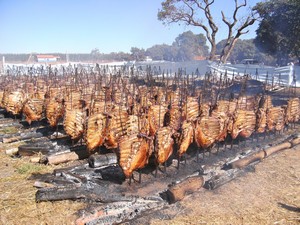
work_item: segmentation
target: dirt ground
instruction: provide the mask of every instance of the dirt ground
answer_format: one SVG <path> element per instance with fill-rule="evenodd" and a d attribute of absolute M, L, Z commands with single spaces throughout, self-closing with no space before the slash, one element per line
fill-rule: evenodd
<path fill-rule="evenodd" d="M 187 197 L 179 204 L 174 207 L 173 213 L 177 213 L 172 220 L 165 221 L 161 219 L 156 219 L 150 222 L 155 225 L 162 224 L 300 224 L 300 146 L 284 151 L 269 157 L 255 167 L 255 172 L 249 173 L 242 177 L 236 179 L 215 190 L 211 191 L 204 189 Z"/>

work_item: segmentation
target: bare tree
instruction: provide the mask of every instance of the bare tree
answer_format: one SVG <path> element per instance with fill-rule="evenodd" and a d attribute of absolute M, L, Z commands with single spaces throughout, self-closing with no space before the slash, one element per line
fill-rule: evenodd
<path fill-rule="evenodd" d="M 206 37 L 209 42 L 211 47 L 209 59 L 211 60 L 215 59 L 216 51 L 216 35 L 218 32 L 219 28 L 212 15 L 211 8 L 216 0 L 166 0 L 160 4 L 162 4 L 162 9 L 158 13 L 158 19 L 168 24 L 173 23 L 183 22 L 188 25 L 199 27 L 204 30 Z M 235 8 L 232 15 L 233 21 L 232 23 L 225 15 L 223 11 L 221 11 L 222 17 L 222 21 L 227 25 L 228 29 L 228 33 L 226 43 L 222 52 L 220 61 L 224 63 L 226 62 L 236 43 L 240 36 L 248 32 L 249 31 L 245 31 L 246 28 L 254 23 L 256 19 L 253 13 L 249 15 L 244 19 L 239 20 L 237 17 L 238 11 L 243 7 L 247 7 L 247 0 L 243 0 L 241 4 L 238 3 L 238 0 L 233 0 L 235 3 Z"/>

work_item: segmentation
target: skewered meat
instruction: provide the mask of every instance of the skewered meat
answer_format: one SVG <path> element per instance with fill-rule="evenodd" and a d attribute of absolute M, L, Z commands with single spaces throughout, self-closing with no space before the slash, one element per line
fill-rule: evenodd
<path fill-rule="evenodd" d="M 256 130 L 258 133 L 262 133 L 266 131 L 267 123 L 267 117 L 266 110 L 262 108 L 259 108 L 257 112 L 256 125 Z"/>
<path fill-rule="evenodd" d="M 286 121 L 287 123 L 292 122 L 297 122 L 299 120 L 300 112 L 299 113 L 300 107 L 299 109 L 300 105 L 299 98 L 291 98 L 288 102 L 286 110 Z"/>
<path fill-rule="evenodd" d="M 63 102 L 57 99 L 52 99 L 47 103 L 46 108 L 46 116 L 49 123 L 51 127 L 56 127 L 60 119 L 63 118 L 65 109 L 64 108 Z"/>
<path fill-rule="evenodd" d="M 219 121 L 220 128 L 219 130 L 219 134 L 216 139 L 216 141 L 221 142 L 219 141 L 224 141 L 226 139 L 228 132 L 228 123 L 230 118 L 227 116 L 225 112 L 217 112 L 213 111 L 212 114 L 212 116 L 217 117 Z"/>
<path fill-rule="evenodd" d="M 66 108 L 65 113 L 64 121 L 63 124 L 65 132 L 70 136 L 72 140 L 77 140 L 82 137 L 82 136 L 84 132 L 84 127 L 85 113 L 83 109 L 72 109 Z"/>
<path fill-rule="evenodd" d="M 205 115 L 207 116 L 201 116 L 197 121 L 195 129 L 195 141 L 198 147 L 206 148 L 210 146 L 217 140 L 221 133 L 223 128 L 220 120 L 217 116 L 213 115 L 209 116 Z"/>
<path fill-rule="evenodd" d="M 256 110 L 258 106 L 258 102 L 259 102 L 257 98 L 254 96 L 242 96 L 238 98 L 237 103 L 237 109 L 246 110 L 252 110 L 256 111 Z"/>
<path fill-rule="evenodd" d="M 256 126 L 256 130 L 258 133 L 262 133 L 266 131 L 267 125 L 267 109 L 268 109 L 274 106 L 272 106 L 272 101 L 271 96 L 263 96 L 260 100 L 259 105 L 258 112 L 257 110 Z"/>
<path fill-rule="evenodd" d="M 94 114 L 89 117 L 87 121 L 87 129 L 86 140 L 87 148 L 90 153 L 96 148 L 100 146 L 104 143 L 106 133 L 106 129 L 108 120 L 107 116 L 106 116 L 102 113 L 97 113 L 99 114 Z"/>
<path fill-rule="evenodd" d="M 256 116 L 254 111 L 250 110 L 237 110 L 234 116 L 233 121 L 231 133 L 232 138 L 234 139 L 239 135 L 245 138 L 250 137 L 253 132 L 255 131 L 256 121 Z"/>
<path fill-rule="evenodd" d="M 263 96 L 262 96 L 259 102 L 259 108 L 265 109 L 265 110 L 269 108 L 273 107 L 272 100 L 271 96 L 267 95 Z"/>
<path fill-rule="evenodd" d="M 210 114 L 211 108 L 209 104 L 208 103 L 204 103 L 200 105 L 200 115 L 203 116 L 209 116 Z"/>
<path fill-rule="evenodd" d="M 2 102 L 3 99 L 4 91 L 1 91 L 0 89 L 0 108 L 3 108 L 4 106 Z"/>
<path fill-rule="evenodd" d="M 118 142 L 121 137 L 122 136 L 126 134 L 126 122 L 128 119 L 128 114 L 126 108 L 122 106 L 118 106 L 114 105 L 114 107 L 109 114 L 111 118 L 108 121 L 106 137 L 104 144 L 106 148 L 110 149 L 117 148 L 118 146 Z"/>
<path fill-rule="evenodd" d="M 120 159 L 119 163 L 126 177 L 130 177 L 135 169 L 143 168 L 148 162 L 149 157 L 151 153 L 150 141 L 144 137 L 140 137 L 136 134 L 131 134 L 133 135 L 127 136 L 127 135 L 122 137 L 119 142 L 119 147 Z"/>
<path fill-rule="evenodd" d="M 165 105 L 151 105 L 148 111 L 149 126 L 150 124 L 149 131 L 150 136 L 154 136 L 157 131 L 160 127 L 163 127 L 165 112 L 166 114 L 167 109 Z"/>
<path fill-rule="evenodd" d="M 139 121 L 139 117 L 135 115 L 130 115 L 129 114 L 128 119 L 125 124 L 126 130 L 126 135 L 138 134 L 139 132 L 139 126 L 140 128 Z"/>
<path fill-rule="evenodd" d="M 269 131 L 273 131 L 274 129 L 278 131 L 282 130 L 284 128 L 285 120 L 285 109 L 281 106 L 275 106 L 277 107 L 272 107 L 267 110 L 267 127 Z"/>
<path fill-rule="evenodd" d="M 32 121 L 37 121 L 41 119 L 42 119 L 44 106 L 44 100 L 38 99 L 39 98 L 34 98 L 32 99 L 27 99 L 24 103 L 24 105 L 22 111 L 26 118 L 26 120 L 30 125 Z"/>
<path fill-rule="evenodd" d="M 192 142 L 193 142 L 194 138 L 194 130 L 192 122 L 188 122 L 185 120 L 182 125 L 180 134 L 178 142 L 178 147 L 179 145 L 178 152 L 178 156 L 180 157 L 185 153 Z"/>
<path fill-rule="evenodd" d="M 137 134 L 142 134 L 148 136 L 149 134 L 149 121 L 146 115 L 147 114 L 141 114 L 139 115 L 130 115 L 127 120 L 125 125 L 126 127 L 126 135 Z"/>
<path fill-rule="evenodd" d="M 180 100 L 180 95 L 179 91 L 175 90 L 176 91 L 170 90 L 168 90 L 166 94 L 166 102 L 173 106 L 174 105 L 178 105 L 178 104 Z"/>
<path fill-rule="evenodd" d="M 99 99 L 93 99 L 90 104 L 90 115 L 106 112 L 110 112 L 112 108 L 112 103 L 110 102 L 106 102 Z"/>
<path fill-rule="evenodd" d="M 2 101 L 4 108 L 5 106 L 6 111 L 12 113 L 13 115 L 17 115 L 21 113 L 22 112 L 23 104 L 25 100 L 25 95 L 23 91 L 22 90 L 12 91 L 6 90 L 3 95 L 3 99 Z"/>
<path fill-rule="evenodd" d="M 60 119 L 63 118 L 64 114 L 64 99 L 63 101 L 64 96 L 64 92 L 62 88 L 51 87 L 47 93 L 46 92 L 45 99 L 46 117 L 51 127 L 56 127 Z"/>
<path fill-rule="evenodd" d="M 174 106 L 166 112 L 164 120 L 164 124 L 165 126 L 169 126 L 175 130 L 176 131 L 180 129 L 182 121 L 182 113 L 178 106 Z"/>
<path fill-rule="evenodd" d="M 219 112 L 224 112 L 226 115 L 231 116 L 233 115 L 236 109 L 237 103 L 236 101 L 219 100 L 216 105 L 216 109 L 215 107 L 214 111 Z"/>
<path fill-rule="evenodd" d="M 168 127 L 162 127 L 158 129 L 155 136 L 155 154 L 158 164 L 161 164 L 167 161 L 172 154 L 173 152 L 173 147 L 174 141 L 172 138 L 172 133 L 173 135 L 172 128 Z"/>
<path fill-rule="evenodd" d="M 195 121 L 197 119 L 200 114 L 200 110 L 199 106 L 198 99 L 194 97 L 187 97 L 187 99 L 185 103 L 182 108 L 183 112 L 183 119 L 186 120 L 191 121 Z"/>
<path fill-rule="evenodd" d="M 166 98 L 165 91 L 162 87 L 157 87 L 155 91 L 154 92 L 154 103 L 157 104 L 162 104 L 166 102 Z"/>

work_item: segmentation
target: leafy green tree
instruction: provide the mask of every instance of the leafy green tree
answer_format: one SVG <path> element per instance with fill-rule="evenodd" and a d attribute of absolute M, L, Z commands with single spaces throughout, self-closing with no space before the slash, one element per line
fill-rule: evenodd
<path fill-rule="evenodd" d="M 202 34 L 196 35 L 192 32 L 190 30 L 179 35 L 178 36 L 175 40 L 175 41 L 172 45 L 173 47 L 177 49 L 177 61 L 186 61 L 193 60 L 195 56 L 207 56 L 208 52 L 208 46 L 206 46 L 206 39 L 204 35 Z"/>
<path fill-rule="evenodd" d="M 132 47 L 130 51 L 131 51 L 132 58 L 137 61 L 141 61 L 145 59 L 146 55 L 145 53 L 147 52 L 143 49 L 140 49 L 136 47 Z"/>
<path fill-rule="evenodd" d="M 180 61 L 186 61 L 193 60 L 195 56 L 208 56 L 208 47 L 206 44 L 206 37 L 202 34 L 195 35 L 192 31 L 188 31 L 178 35 L 174 41 L 171 46 L 165 44 L 159 45 L 155 45 L 147 49 L 146 55 L 150 56 L 155 60 Z"/>
<path fill-rule="evenodd" d="M 274 55 L 277 59 L 277 63 L 280 65 L 285 65 L 289 61 L 290 57 L 296 57 L 300 59 L 300 0 L 268 0 L 270 1 L 261 2 L 256 5 L 254 9 L 260 14 L 261 20 L 259 26 L 257 30 L 257 36 L 255 39 L 255 44 L 263 51 L 270 54 Z"/>
<path fill-rule="evenodd" d="M 98 48 L 94 48 L 93 50 L 92 48 L 90 55 L 91 53 L 92 58 L 94 61 L 98 61 L 100 58 L 100 52 Z"/>
<path fill-rule="evenodd" d="M 162 4 L 162 9 L 158 13 L 158 19 L 168 24 L 173 23 L 179 23 L 181 22 L 191 26 L 198 27 L 204 31 L 205 35 L 211 46 L 209 59 L 214 59 L 216 52 L 216 36 L 219 30 L 218 24 L 219 22 L 214 19 L 211 12 L 211 8 L 213 7 L 215 0 L 166 0 L 160 4 Z M 234 9 L 232 13 L 232 18 L 227 17 L 222 10 L 220 13 L 222 17 L 222 21 L 228 28 L 228 32 L 227 39 L 223 48 L 221 55 L 221 61 L 226 62 L 240 36 L 248 32 L 246 29 L 253 24 L 256 20 L 254 14 L 250 13 L 250 14 L 243 18 L 238 18 L 238 13 L 242 8 L 247 6 L 247 0 L 243 0 L 240 4 L 238 0 L 232 0 L 229 2 L 234 2 Z"/>
<path fill-rule="evenodd" d="M 177 54 L 177 51 L 171 46 L 166 44 L 162 44 L 160 45 L 155 45 L 151 47 L 146 50 L 146 55 L 150 56 L 153 60 L 159 60 L 174 61 Z"/>

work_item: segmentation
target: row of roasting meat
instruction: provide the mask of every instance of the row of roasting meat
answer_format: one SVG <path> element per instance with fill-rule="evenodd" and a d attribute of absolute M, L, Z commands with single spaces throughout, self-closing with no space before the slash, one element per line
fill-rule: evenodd
<path fill-rule="evenodd" d="M 119 163 L 127 177 L 131 176 L 134 171 L 147 165 L 150 156 L 154 155 L 157 165 L 164 163 L 175 153 L 180 158 L 192 143 L 205 149 L 218 142 L 224 141 L 229 134 L 232 139 L 239 137 L 249 138 L 254 132 L 260 133 L 271 131 L 281 131 L 286 124 L 298 121 L 300 114 L 300 105 L 299 98 L 291 98 L 283 105 L 273 106 L 271 95 L 257 96 L 241 96 L 228 100 L 219 100 L 214 104 L 201 101 L 201 90 L 196 90 L 191 96 L 187 90 L 152 86 L 139 85 L 128 82 L 124 85 L 118 82 L 114 85 L 106 86 L 87 85 L 75 87 L 71 85 L 49 86 L 42 80 L 38 80 L 34 83 L 28 82 L 17 86 L 8 86 L 0 91 L 0 107 L 14 115 L 23 114 L 28 123 L 46 118 L 51 127 L 56 127 L 59 121 L 63 121 L 64 131 L 74 140 L 84 139 L 87 149 L 92 155 L 100 146 L 104 146 L 117 152 L 119 156 Z"/>

